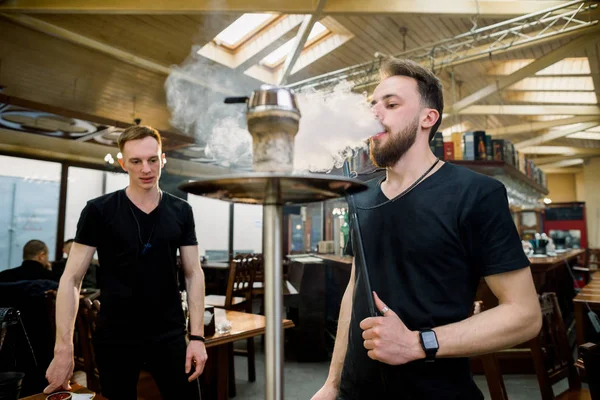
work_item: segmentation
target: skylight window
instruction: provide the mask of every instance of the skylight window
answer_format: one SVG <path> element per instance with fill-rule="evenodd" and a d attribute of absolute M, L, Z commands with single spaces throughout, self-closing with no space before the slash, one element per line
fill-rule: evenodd
<path fill-rule="evenodd" d="M 231 49 L 235 49 L 256 32 L 275 19 L 277 16 L 276 14 L 260 13 L 246 14 L 243 15 L 218 34 L 214 39 L 217 44 Z"/>
<path fill-rule="evenodd" d="M 275 68 L 284 61 L 286 56 L 293 50 L 293 46 L 295 38 L 293 38 L 278 48 L 261 60 L 261 64 L 267 66 L 271 68 Z M 306 41 L 305 48 L 309 46 L 317 40 L 326 35 L 329 31 L 325 26 L 318 22 L 316 22 L 313 27 Z"/>

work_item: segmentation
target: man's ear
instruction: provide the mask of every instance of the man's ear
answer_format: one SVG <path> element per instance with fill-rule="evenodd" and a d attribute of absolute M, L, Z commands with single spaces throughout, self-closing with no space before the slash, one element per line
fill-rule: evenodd
<path fill-rule="evenodd" d="M 427 108 L 422 111 L 426 114 L 423 115 L 421 124 L 423 129 L 428 129 L 432 127 L 436 124 L 440 117 L 440 115 L 438 111 L 434 109 L 428 108 Z"/>
<path fill-rule="evenodd" d="M 126 172 L 128 172 L 126 168 L 125 167 L 124 162 L 122 158 L 118 158 L 118 161 L 122 169 Z"/>

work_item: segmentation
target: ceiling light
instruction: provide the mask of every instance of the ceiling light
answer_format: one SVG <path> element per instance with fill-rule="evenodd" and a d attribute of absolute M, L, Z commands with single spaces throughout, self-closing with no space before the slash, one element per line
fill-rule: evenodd
<path fill-rule="evenodd" d="M 545 204 L 551 204 L 552 202 L 553 201 L 549 198 L 544 198 L 544 200 L 543 200 Z"/>

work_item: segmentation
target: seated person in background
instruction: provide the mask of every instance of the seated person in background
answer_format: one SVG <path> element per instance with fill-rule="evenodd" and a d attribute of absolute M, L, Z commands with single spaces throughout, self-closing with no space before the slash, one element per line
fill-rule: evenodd
<path fill-rule="evenodd" d="M 60 280 L 65 268 L 70 252 L 72 244 L 75 240 L 72 238 L 65 241 L 63 245 L 63 257 L 59 260 L 55 261 L 52 265 L 52 270 L 55 275 L 57 280 Z M 96 279 L 97 269 L 98 265 L 92 260 L 82 282 L 82 288 L 97 288 L 97 277 Z"/>
<path fill-rule="evenodd" d="M 55 274 L 51 270 L 51 265 L 48 258 L 49 251 L 47 245 L 43 242 L 39 240 L 31 240 L 25 244 L 23 251 L 23 262 L 21 266 L 0 272 L 0 282 L 14 282 L 26 280 L 36 280 L 43 279 L 57 281 Z"/>

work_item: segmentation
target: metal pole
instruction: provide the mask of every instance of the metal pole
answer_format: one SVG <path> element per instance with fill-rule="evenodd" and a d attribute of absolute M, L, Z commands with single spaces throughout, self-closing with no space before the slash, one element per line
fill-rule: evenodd
<path fill-rule="evenodd" d="M 282 311 L 283 307 L 282 292 L 282 234 L 281 230 L 282 218 L 282 208 L 280 204 L 280 182 L 277 178 L 268 180 L 267 189 L 267 194 L 264 206 L 264 265 L 266 336 L 265 363 L 266 387 L 266 400 L 283 400 L 283 340 Z"/>

